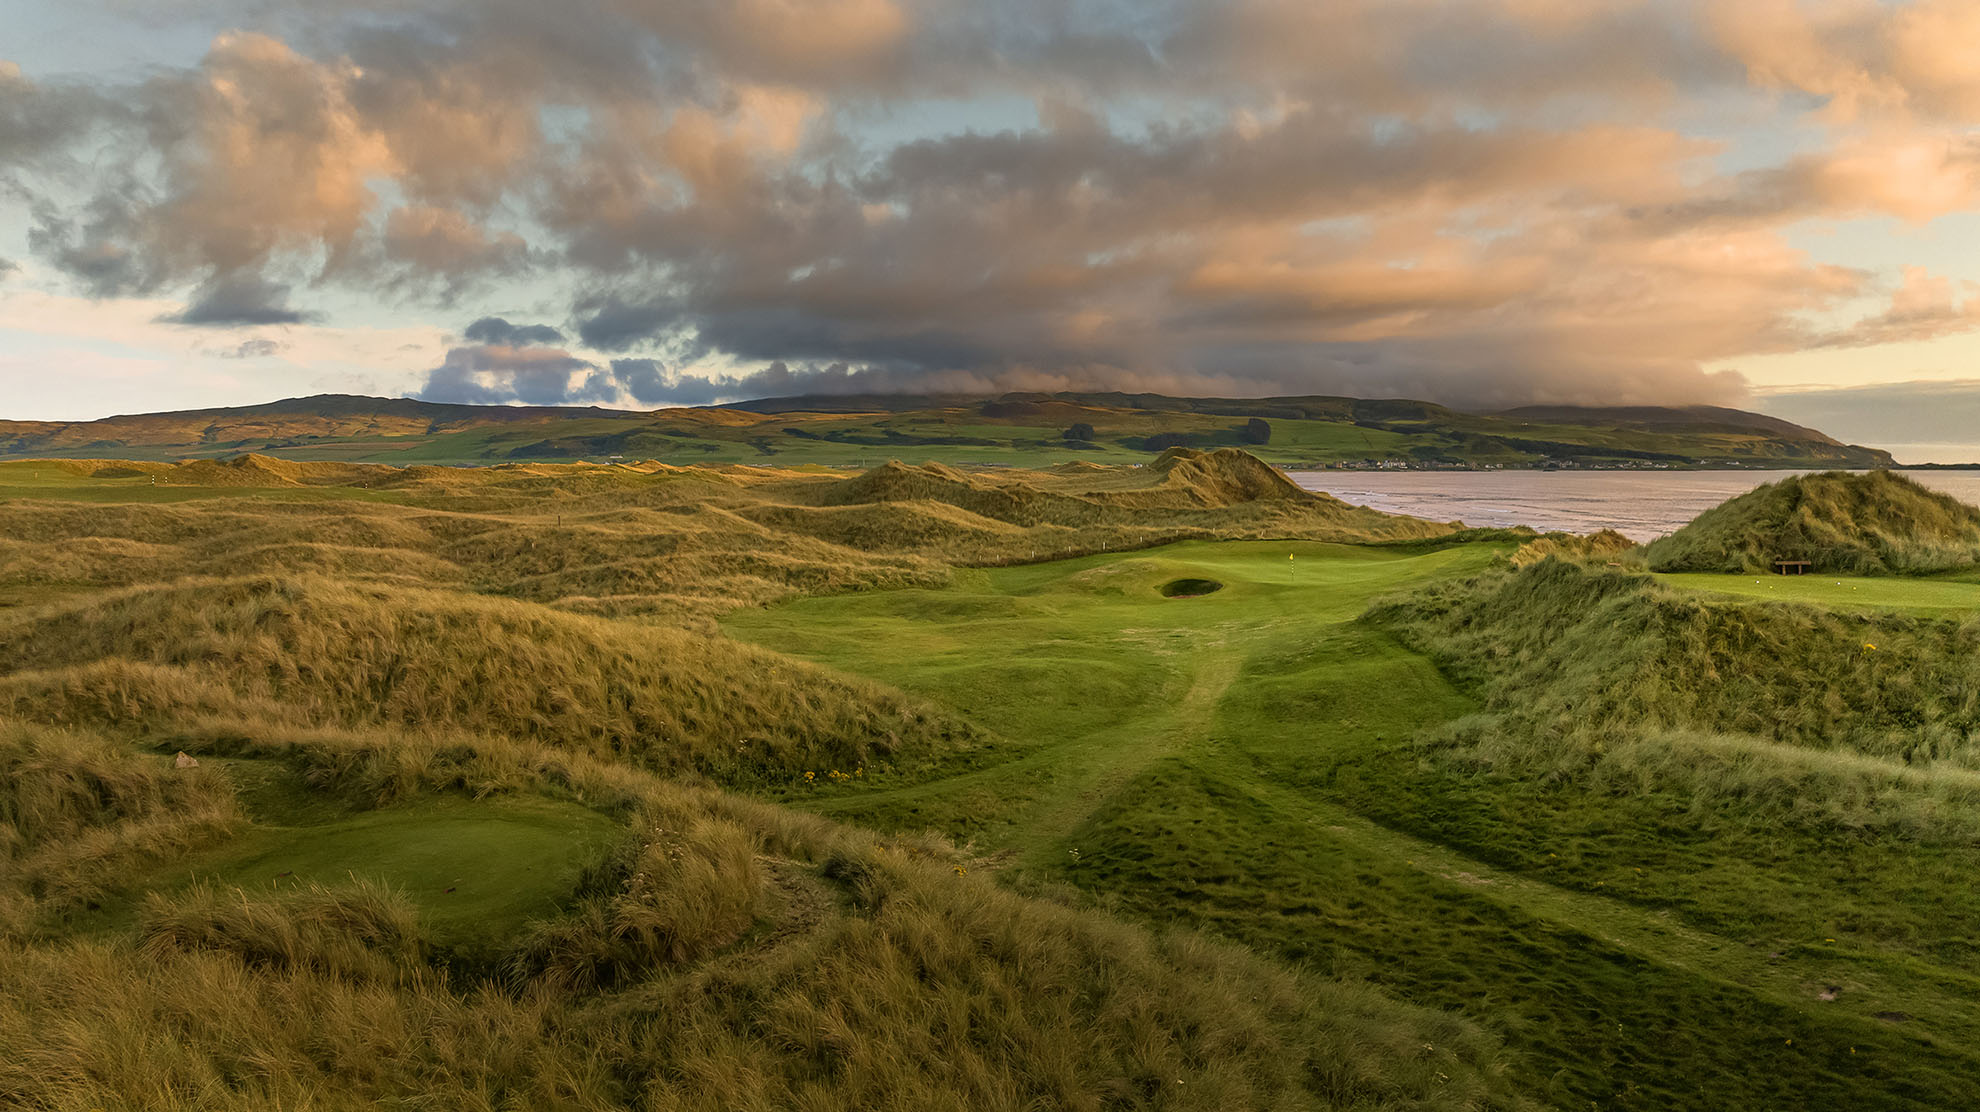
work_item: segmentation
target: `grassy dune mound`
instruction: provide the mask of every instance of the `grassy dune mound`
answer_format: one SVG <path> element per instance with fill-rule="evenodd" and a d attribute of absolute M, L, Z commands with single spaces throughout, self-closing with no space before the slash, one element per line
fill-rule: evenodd
<path fill-rule="evenodd" d="M 439 546 L 442 552 L 492 592 L 549 603 L 582 598 L 702 595 L 714 610 L 755 603 L 802 591 L 815 593 L 942 583 L 949 569 L 924 559 L 891 553 L 900 546 L 900 538 L 869 533 L 867 547 L 809 535 L 802 528 L 811 522 L 794 517 L 751 519 L 779 509 L 772 505 L 699 505 L 690 513 L 646 508 L 577 514 L 555 525 L 539 519 L 483 530 Z"/>
<path fill-rule="evenodd" d="M 1980 510 L 1886 470 L 1862 473 L 1834 472 L 1788 478 L 1759 488 L 1705 512 L 1684 528 L 1647 546 L 1648 565 L 1655 571 L 1748 573 L 1772 571 L 1775 560 L 1806 560 L 1817 570 L 1853 574 L 1917 574 L 1969 566 L 1980 560 Z"/>
<path fill-rule="evenodd" d="M 16 723 L 0 726 L 0 852 L 17 856 L 52 842 L 77 839 L 87 832 L 120 825 L 231 811 L 229 792 L 212 775 L 172 769 L 91 737 Z"/>
<path fill-rule="evenodd" d="M 1352 541 L 1432 538 L 1454 527 L 1369 511 L 1300 491 L 1275 470 L 1241 451 L 1176 449 L 1147 466 L 1062 468 L 1051 472 L 961 471 L 944 466 L 890 463 L 854 477 L 755 467 L 685 468 L 659 464 L 531 464 L 477 469 L 302 463 L 257 458 L 132 466 L 168 484 L 95 488 L 115 468 L 65 464 L 79 489 L 108 503 L 0 499 L 0 607 L 12 601 L 186 577 L 308 570 L 355 580 L 456 585 L 588 614 L 701 624 L 728 610 L 812 594 L 944 584 L 955 565 L 1004 565 L 1217 536 Z"/>
<path fill-rule="evenodd" d="M 85 477 L 138 478 L 166 486 L 267 487 L 317 485 L 338 485 L 363 479 L 367 472 L 399 470 L 338 463 L 294 461 L 253 453 L 222 459 L 194 459 L 177 462 L 85 460 L 50 461 L 67 473 Z"/>
<path fill-rule="evenodd" d="M 385 723 L 507 735 L 627 760 L 653 769 L 694 770 L 731 779 L 786 778 L 805 771 L 930 758 L 972 743 L 968 728 L 905 703 L 899 695 L 733 642 L 661 628 L 619 628 L 595 619 L 504 600 L 305 577 L 250 577 L 132 590 L 86 605 L 38 613 L 15 622 L 0 640 L 0 672 L 31 673 L 1 681 L 17 705 L 65 720 L 155 720 L 161 715 L 270 707 L 292 722 Z"/>
<path fill-rule="evenodd" d="M 1550 557 L 1573 561 L 1611 561 L 1638 546 L 1634 542 L 1614 530 L 1604 529 L 1585 535 L 1557 533 L 1544 534 L 1521 545 L 1509 558 L 1514 567 L 1538 563 Z"/>
<path fill-rule="evenodd" d="M 0 524 L 6 537 L 16 543 L 61 545 L 88 537 L 115 538 L 146 544 L 178 547 L 188 563 L 208 553 L 221 557 L 255 545 L 298 541 L 359 547 L 425 549 L 450 536 L 499 528 L 501 523 L 372 503 L 268 502 L 246 507 L 232 501 L 189 501 L 165 504 L 138 502 L 107 504 L 21 500 L 0 502 Z"/>
<path fill-rule="evenodd" d="M 1162 476 L 1160 485 L 1163 490 L 1184 492 L 1205 506 L 1222 506 L 1261 500 L 1307 501 L 1319 497 L 1300 488 L 1283 474 L 1250 454 L 1236 449 L 1221 449 L 1205 452 L 1184 448 L 1172 448 L 1164 451 L 1149 467 Z"/>
<path fill-rule="evenodd" d="M 353 984 L 392 983 L 416 977 L 426 954 L 416 909 L 400 893 L 361 880 L 336 889 L 316 884 L 272 898 L 254 898 L 205 883 L 175 897 L 154 893 L 147 898 L 139 932 L 139 951 L 147 956 L 167 959 L 181 953 L 215 953 L 231 955 L 247 967 L 310 973 Z"/>
<path fill-rule="evenodd" d="M 1454 527 L 1360 509 L 1298 487 L 1277 470 L 1240 449 L 1196 450 L 1174 447 L 1142 467 L 1108 467 L 1076 462 L 1046 471 L 967 473 L 938 464 L 914 466 L 893 462 L 830 486 L 793 489 L 792 496 L 835 507 L 867 505 L 947 507 L 987 521 L 954 555 L 965 560 L 984 560 L 984 545 L 970 545 L 997 522 L 1031 529 L 1077 531 L 1068 548 L 1091 552 L 1196 536 L 1292 536 L 1345 541 L 1426 538 L 1451 532 Z"/>
<path fill-rule="evenodd" d="M 927 503 L 946 504 L 992 520 L 1023 526 L 1051 523 L 1076 524 L 1092 519 L 1092 507 L 1075 498 L 1050 494 L 1029 483 L 996 480 L 974 476 L 940 464 L 911 465 L 893 461 L 821 490 L 817 496 L 820 503 L 831 507 L 883 503 Z"/>
<path fill-rule="evenodd" d="M 1972 623 L 1717 600 L 1661 586 L 1648 576 L 1552 560 L 1433 591 L 1376 612 L 1454 675 L 1493 694 L 1493 706 L 1593 731 L 1619 724 L 1741 732 L 1804 747 L 1849 750 L 1902 761 L 1952 760 L 1980 770 L 1980 677 L 1970 665 L 1980 647 L 1980 627 Z"/>
<path fill-rule="evenodd" d="M 786 597 L 796 591 L 819 592 L 940 583 L 950 574 L 946 566 L 900 550 L 919 540 L 937 551 L 953 547 L 957 517 L 995 530 L 975 544 L 992 551 L 1010 544 L 1016 529 L 939 506 L 928 522 L 912 508 L 893 505 L 853 508 L 838 516 L 755 498 L 727 506 L 700 483 L 664 507 L 578 505 L 503 517 L 368 502 L 278 503 L 246 509 L 232 501 L 105 505 L 44 502 L 0 503 L 0 591 L 35 586 L 122 586 L 190 576 L 226 576 L 254 570 L 319 572 L 345 578 L 450 585 L 595 612 L 652 611 L 664 616 L 697 616 Z"/>
<path fill-rule="evenodd" d="M 991 517 L 986 517 L 947 502 L 923 501 L 850 504 L 842 506 L 812 507 L 770 505 L 745 511 L 750 519 L 779 530 L 861 550 L 960 551 L 988 549 L 1020 540 L 1023 527 Z"/>
<path fill-rule="evenodd" d="M 1660 585 L 1649 577 L 1550 560 L 1384 605 L 1370 615 L 1484 697 L 1485 711 L 1417 739 L 1428 779 L 1401 785 L 1385 803 L 1397 822 L 1419 824 L 1490 855 L 1530 856 L 1538 844 L 1559 852 L 1538 866 L 1684 908 L 1714 929 L 1863 934 L 1863 945 L 1895 948 L 1969 967 L 1980 955 L 1938 916 L 1980 914 L 1980 900 L 1959 877 L 1980 866 L 1980 696 L 1980 625 L 1959 619 L 1928 619 L 1708 598 Z M 1710 869 L 1709 876 L 1680 885 L 1642 875 L 1645 868 L 1674 875 Z M 1915 905 L 1922 884 L 1948 905 L 1926 914 Z"/>
<path fill-rule="evenodd" d="M 935 502 L 949 504 L 989 518 L 1025 525 L 1046 524 L 1074 525 L 1127 520 L 1134 511 L 1216 509 L 1263 501 L 1339 505 L 1329 497 L 1304 491 L 1271 466 L 1238 449 L 1220 449 L 1210 452 L 1172 447 L 1144 468 L 1061 466 L 1050 471 L 1007 474 L 969 474 L 940 464 L 908 465 L 893 461 L 821 492 L 821 500 L 828 506 L 886 502 Z"/>

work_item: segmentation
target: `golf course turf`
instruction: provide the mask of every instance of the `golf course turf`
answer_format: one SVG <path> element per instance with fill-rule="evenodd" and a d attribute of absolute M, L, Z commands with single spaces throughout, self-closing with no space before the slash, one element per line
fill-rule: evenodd
<path fill-rule="evenodd" d="M 1974 1090 L 1976 1022 L 1960 998 L 1978 983 L 1956 963 L 1928 964 L 1815 936 L 1779 938 L 1769 925 L 1707 914 L 1685 892 L 1753 846 L 1688 837 L 1681 824 L 1602 829 L 1598 799 L 1560 813 L 1551 843 L 1514 854 L 1463 829 L 1488 825 L 1516 793 L 1424 771 L 1411 737 L 1480 709 L 1475 699 L 1362 615 L 1377 597 L 1477 572 L 1506 550 L 1488 543 L 1421 551 L 1269 542 L 1185 543 L 1134 554 L 962 573 L 953 587 L 807 599 L 728 618 L 730 634 L 901 687 L 966 717 L 999 737 L 996 760 L 897 784 L 884 778 L 823 782 L 794 791 L 791 802 L 864 825 L 944 831 L 1021 886 L 1067 884 L 1153 923 L 1188 923 L 1341 976 L 1365 978 L 1409 1000 L 1466 1012 L 1504 1035 L 1521 1089 L 1562 1108 L 1943 1107 Z M 1762 901 L 1816 907 L 1851 894 L 1798 889 L 1780 880 Z M 1224 589 L 1177 606 L 1161 588 L 1184 578 L 1221 582 Z M 1550 864 L 1567 858 L 1612 878 L 1581 880 Z M 1634 845 L 1633 862 L 1606 860 L 1618 842 Z M 1849 862 L 1878 847 L 1835 846 Z"/>

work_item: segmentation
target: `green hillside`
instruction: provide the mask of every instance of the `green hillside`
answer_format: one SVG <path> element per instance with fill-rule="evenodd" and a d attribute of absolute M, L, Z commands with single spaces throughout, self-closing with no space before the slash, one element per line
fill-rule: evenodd
<path fill-rule="evenodd" d="M 101 457 L 166 460 L 256 452 L 291 459 L 405 464 L 650 459 L 679 464 L 763 463 L 864 467 L 892 459 L 960 465 L 1046 466 L 1073 460 L 1107 463 L 1144 462 L 1170 447 L 1239 447 L 1281 467 L 1341 465 L 1667 467 L 1875 467 L 1893 463 L 1882 451 L 1847 445 L 1779 420 L 1723 409 L 1565 409 L 1478 416 L 1423 402 L 1319 397 L 1220 399 L 1113 393 L 1012 394 L 997 398 L 878 396 L 771 399 L 719 407 L 647 412 L 443 405 L 408 400 L 323 396 L 237 409 L 131 416 L 76 423 L 0 422 L 0 458 Z"/>

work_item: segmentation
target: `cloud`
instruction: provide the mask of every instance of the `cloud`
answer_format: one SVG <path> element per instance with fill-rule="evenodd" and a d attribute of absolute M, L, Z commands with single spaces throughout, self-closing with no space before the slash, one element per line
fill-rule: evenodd
<path fill-rule="evenodd" d="M 525 239 L 513 231 L 491 232 L 462 211 L 427 205 L 408 205 L 393 210 L 387 217 L 380 245 L 385 260 L 400 267 L 406 279 L 437 278 L 448 295 L 459 295 L 475 278 L 521 272 L 531 263 Z"/>
<path fill-rule="evenodd" d="M 1970 124 L 1980 113 L 1980 74 L 1973 65 L 1972 44 L 1980 39 L 1980 12 L 1967 0 L 1917 0 L 1897 5 L 1873 0 L 1827 0 L 1821 3 L 1798 3 L 1793 0 L 1744 0 L 1737 4 L 1709 5 L 1709 27 L 1729 53 L 1745 65 L 1754 81 L 1767 87 L 1801 93 L 1819 99 L 1824 116 L 1847 123 L 1892 112 Z"/>
<path fill-rule="evenodd" d="M 1926 380 L 1837 388 L 1793 388 L 1765 393 L 1756 403 L 1761 411 L 1819 429 L 1845 441 L 1885 447 L 1907 462 L 1929 457 L 1950 462 L 1980 462 L 1980 379 Z"/>
<path fill-rule="evenodd" d="M 634 4 L 632 17 L 665 40 L 693 44 L 726 70 L 754 79 L 788 83 L 834 83 L 870 79 L 874 70 L 895 70 L 904 62 L 899 53 L 907 43 L 912 16 L 894 0 L 686 0 L 676 3 Z"/>
<path fill-rule="evenodd" d="M 592 364 L 563 350 L 543 348 L 514 348 L 498 345 L 482 345 L 451 348 L 442 364 L 428 372 L 424 386 L 411 396 L 430 401 L 489 405 L 519 403 L 534 405 L 559 405 L 613 401 L 619 396 L 616 383 Z"/>
<path fill-rule="evenodd" d="M 617 360 L 607 369 L 560 346 L 564 338 L 560 330 L 544 324 L 516 324 L 495 315 L 474 320 L 462 332 L 468 343 L 449 349 L 440 365 L 427 371 L 422 386 L 410 395 L 428 401 L 486 405 L 519 404 L 537 405 L 618 404 L 631 400 L 648 401 L 658 379 L 648 360 L 631 360 L 622 368 Z"/>
<path fill-rule="evenodd" d="M 600 351 L 624 351 L 644 341 L 650 340 L 674 327 L 683 320 L 682 308 L 664 300 L 642 302 L 623 299 L 618 295 L 610 295 L 591 302 L 579 302 L 578 311 L 588 314 L 578 323 L 578 336 L 586 346 Z"/>
<path fill-rule="evenodd" d="M 228 327 L 302 323 L 318 319 L 317 315 L 290 308 L 287 304 L 289 286 L 269 281 L 253 273 L 233 273 L 218 276 L 204 284 L 195 293 L 194 299 L 180 311 L 161 318 L 164 323 L 209 327 Z"/>
<path fill-rule="evenodd" d="M 1905 267 L 1901 286 L 1894 293 L 1888 310 L 1847 327 L 1821 336 L 1814 347 L 1864 347 L 1889 343 L 1915 342 L 1980 329 L 1980 288 L 1973 283 L 1958 283 L 1919 267 Z"/>
<path fill-rule="evenodd" d="M 138 296 L 154 293 L 170 276 L 160 261 L 132 245 L 138 234 L 136 187 L 128 182 L 104 187 L 86 202 L 64 212 L 42 199 L 33 203 L 27 239 L 30 250 L 52 263 L 57 270 L 70 276 L 88 296 L 103 298 Z"/>
<path fill-rule="evenodd" d="M 1895 274 L 1812 259 L 1791 235 L 1809 222 L 1887 216 L 1916 225 L 1980 208 L 1980 77 L 1964 47 L 1980 24 L 1967 1 L 1476 0 L 1467 4 L 1277 0 L 1110 6 L 1027 0 L 987 7 L 944 0 L 640 0 L 548 8 L 515 0 L 437 0 L 347 8 L 278 2 L 284 34 L 226 32 L 196 61 L 120 87 L 40 86 L 0 69 L 0 159 L 18 149 L 33 214 L 29 248 L 93 297 L 189 295 L 185 324 L 300 321 L 277 280 L 431 306 L 541 304 L 547 290 L 569 290 L 570 332 L 494 321 L 427 374 L 426 391 L 479 400 L 720 398 L 731 390 L 1012 388 L 1016 382 L 1251 393 L 1421 394 L 1465 404 L 1740 401 L 1745 381 L 1701 369 L 1743 356 L 1899 341 L 1968 328 L 1970 298 L 1912 277 L 1890 311 L 1841 330 L 1811 327 L 1890 287 Z M 80 159 L 97 142 L 116 157 Z"/>
<path fill-rule="evenodd" d="M 712 394 L 692 400 L 684 400 L 685 396 L 693 394 L 692 390 L 680 391 L 678 379 L 670 380 L 663 365 L 653 359 L 613 359 L 610 365 L 613 375 L 632 398 L 643 405 L 659 405 L 665 403 L 693 405 L 715 400 L 718 395 Z"/>
<path fill-rule="evenodd" d="M 0 181 L 5 181 L 11 171 L 41 164 L 60 155 L 73 144 L 91 135 L 101 124 L 122 118 L 121 105 L 92 88 L 72 83 L 47 86 L 30 81 L 17 62 L 0 60 Z"/>
<path fill-rule="evenodd" d="M 284 345 L 277 341 L 265 338 L 254 338 L 242 342 L 230 349 L 224 349 L 216 353 L 220 359 L 257 359 L 271 357 L 284 351 Z"/>
<path fill-rule="evenodd" d="M 557 329 L 547 325 L 515 325 L 500 317 L 489 316 L 478 319 L 468 325 L 463 334 L 466 339 L 481 344 L 511 347 L 544 345 L 561 343 L 565 336 Z"/>

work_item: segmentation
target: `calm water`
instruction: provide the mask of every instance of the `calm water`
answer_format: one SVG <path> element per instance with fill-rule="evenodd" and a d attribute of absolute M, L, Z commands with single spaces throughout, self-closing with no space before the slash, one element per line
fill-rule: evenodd
<path fill-rule="evenodd" d="M 1542 531 L 1588 532 L 1608 527 L 1641 542 L 1676 530 L 1704 510 L 1755 487 L 1787 476 L 1790 472 L 1716 471 L 1662 472 L 1394 472 L 1321 471 L 1289 473 L 1305 489 L 1327 492 L 1353 504 L 1441 521 L 1459 520 L 1472 527 L 1527 525 Z M 1899 471 L 1925 485 L 1980 506 L 1980 472 Z"/>

